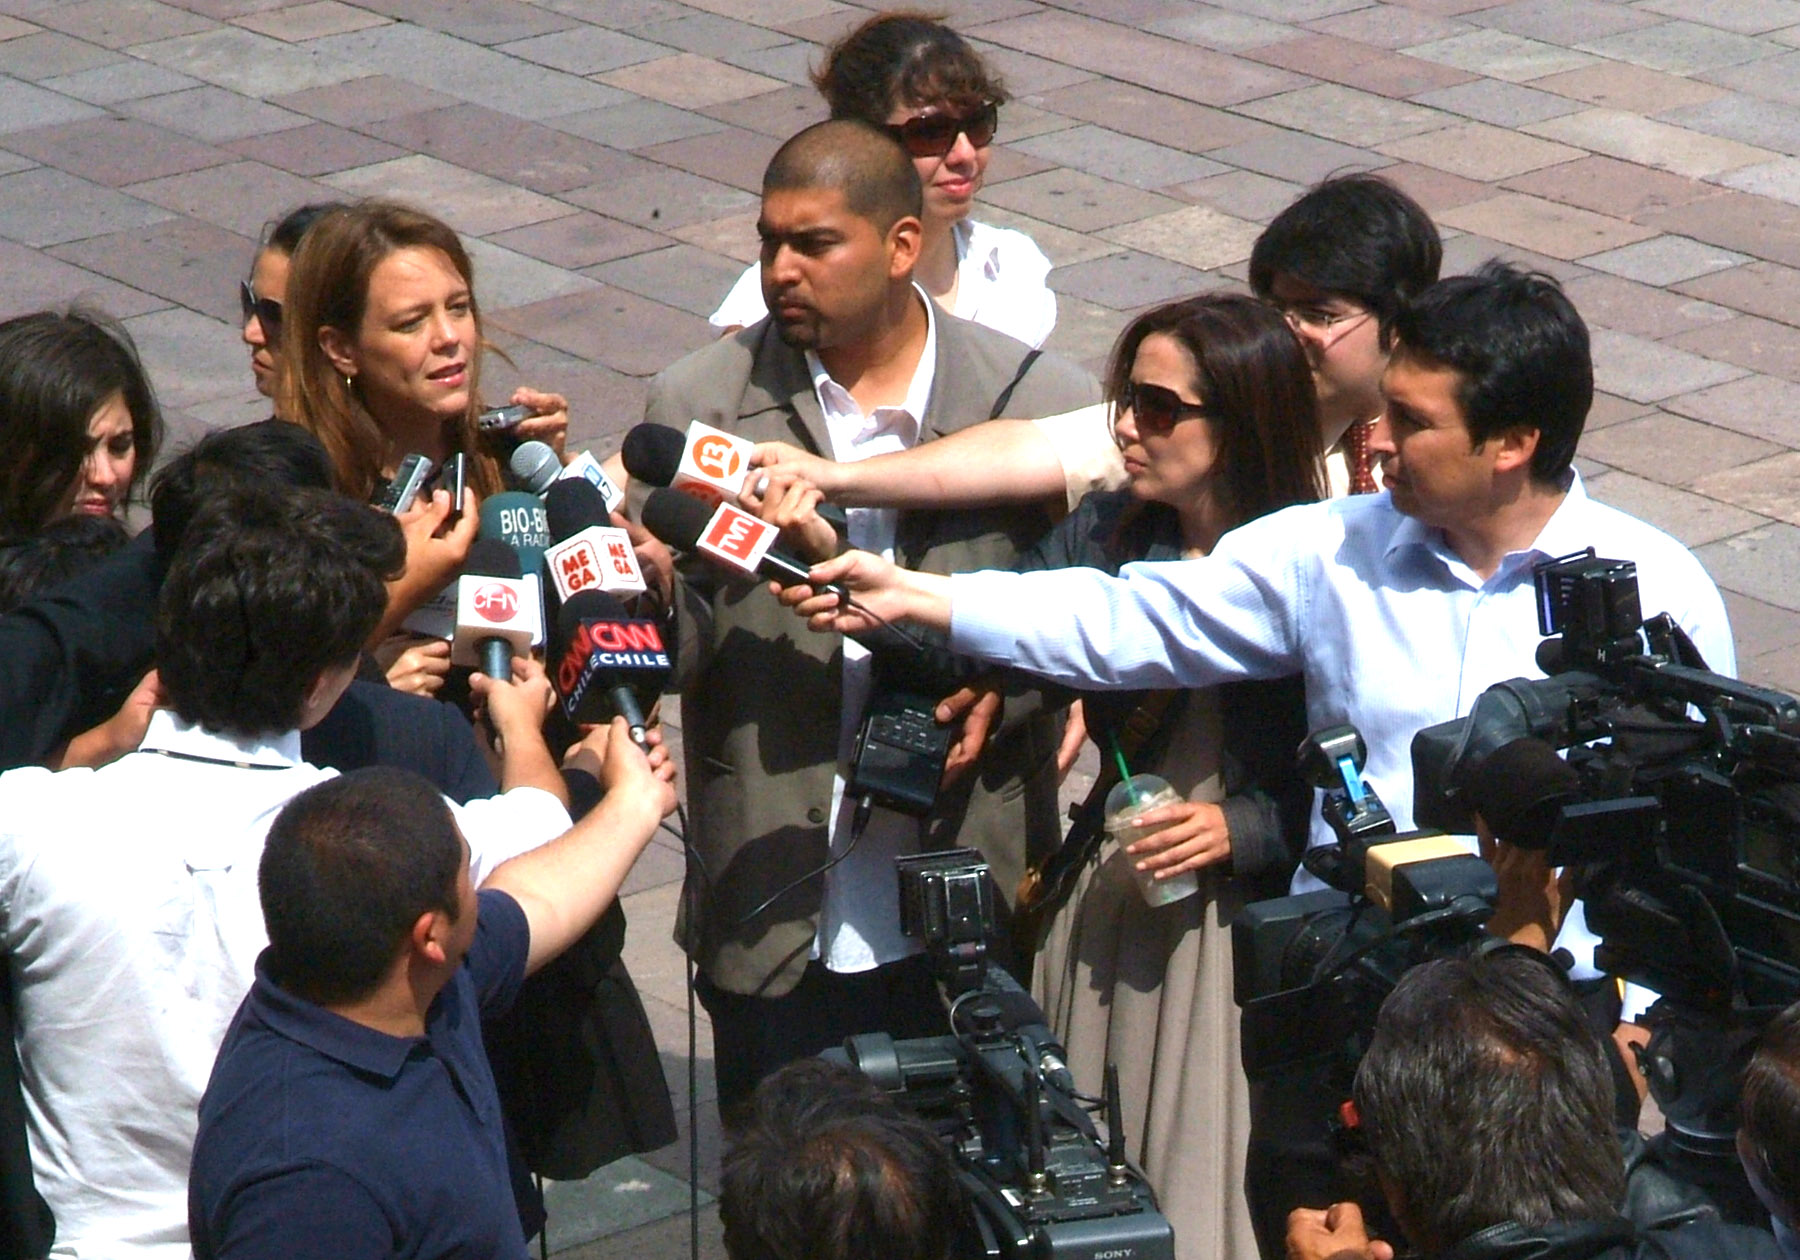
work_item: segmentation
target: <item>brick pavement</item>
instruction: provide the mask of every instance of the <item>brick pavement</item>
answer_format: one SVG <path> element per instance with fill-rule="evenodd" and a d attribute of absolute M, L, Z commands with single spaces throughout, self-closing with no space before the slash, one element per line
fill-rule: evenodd
<path fill-rule="evenodd" d="M 1383 169 L 1440 218 L 1452 271 L 1500 253 L 1561 276 L 1594 329 L 1601 390 L 1579 463 L 1595 494 L 1655 521 L 1694 546 L 1728 593 L 1746 678 L 1800 691 L 1800 0 L 949 0 L 941 5 L 1003 70 L 1019 100 L 1005 111 L 983 217 L 1031 231 L 1054 260 L 1062 314 L 1051 347 L 1095 364 L 1134 308 L 1187 291 L 1241 283 L 1254 230 L 1310 180 L 1348 168 Z M 875 7 L 827 0 L 79 0 L 0 0 L 0 316 L 84 296 L 127 320 L 167 404 L 174 438 L 264 415 L 237 340 L 234 291 L 262 222 L 300 200 L 384 192 L 428 204 L 471 238 L 492 334 L 518 366 L 494 365 L 497 390 L 523 378 L 570 395 L 576 440 L 608 449 L 638 416 L 646 377 L 708 336 L 703 316 L 753 249 L 754 194 L 762 163 L 781 137 L 821 114 L 805 75 L 820 46 Z M 681 962 L 667 942 L 680 851 L 671 839 L 654 847 L 630 881 L 631 956 L 678 1088 L 685 1065 Z M 599 1213 L 566 1238 L 612 1233 L 576 1255 L 671 1251 L 685 1230 L 657 1168 L 685 1176 L 686 1154 L 673 1149 L 622 1171 L 598 1198 L 661 1204 Z"/>

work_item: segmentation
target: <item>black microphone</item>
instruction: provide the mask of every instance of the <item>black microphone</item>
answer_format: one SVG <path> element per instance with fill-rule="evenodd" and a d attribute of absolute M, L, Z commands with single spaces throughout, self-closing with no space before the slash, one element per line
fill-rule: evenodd
<path fill-rule="evenodd" d="M 777 534 L 775 528 L 728 504 L 716 509 L 694 497 L 665 487 L 652 490 L 641 510 L 641 522 L 647 530 L 665 544 L 682 551 L 703 553 L 718 563 L 743 574 L 761 576 L 786 587 L 804 584 L 836 594 L 845 605 L 851 602 L 850 592 L 839 584 L 816 584 L 809 576 L 810 566 L 770 543 L 759 555 L 738 545 L 744 538 L 742 531 L 734 530 L 723 515 L 727 512 Z"/>
<path fill-rule="evenodd" d="M 565 478 L 553 482 L 543 496 L 550 537 L 557 542 L 565 541 L 586 528 L 593 526 L 607 527 L 612 524 L 604 495 L 585 479 Z"/>
<path fill-rule="evenodd" d="M 627 432 L 620 453 L 621 459 L 632 478 L 656 487 L 667 487 L 673 484 L 689 439 L 681 431 L 664 425 L 644 421 Z M 832 503 L 821 501 L 815 510 L 841 538 L 847 536 L 848 524 L 844 509 Z M 763 482 L 753 482 L 760 493 L 766 474 L 752 470 L 751 477 L 761 478 Z"/>
<path fill-rule="evenodd" d="M 660 695 L 667 682 L 671 668 L 657 621 L 631 618 L 618 598 L 600 591 L 584 591 L 571 596 L 559 612 L 553 680 L 566 716 L 575 723 L 608 722 L 614 715 L 626 718 L 634 743 L 649 750 L 641 694 Z"/>

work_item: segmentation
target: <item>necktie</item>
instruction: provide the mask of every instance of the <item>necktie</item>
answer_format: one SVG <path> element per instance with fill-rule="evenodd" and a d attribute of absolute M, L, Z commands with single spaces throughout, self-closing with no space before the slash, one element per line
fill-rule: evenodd
<path fill-rule="evenodd" d="M 1376 492 L 1378 488 L 1373 476 L 1373 463 L 1368 445 L 1369 434 L 1374 424 L 1370 422 L 1354 422 L 1345 433 L 1346 460 L 1349 472 L 1349 494 L 1366 494 Z"/>

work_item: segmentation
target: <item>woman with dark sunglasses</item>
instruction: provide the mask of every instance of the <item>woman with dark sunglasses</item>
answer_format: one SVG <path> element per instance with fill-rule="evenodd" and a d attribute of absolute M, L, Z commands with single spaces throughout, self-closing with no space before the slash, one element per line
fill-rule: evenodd
<path fill-rule="evenodd" d="M 834 117 L 858 119 L 892 134 L 913 159 L 924 193 L 923 248 L 913 278 L 946 310 L 1036 346 L 1046 340 L 1056 321 L 1055 296 L 1044 282 L 1052 264 L 1026 234 L 977 222 L 969 216 L 983 180 L 1006 92 L 1000 79 L 964 39 L 945 24 L 908 11 L 874 15 L 832 47 L 813 79 Z M 765 317 L 758 267 L 752 264 L 709 320 L 729 332 Z"/>
<path fill-rule="evenodd" d="M 312 203 L 295 208 L 267 228 L 247 279 L 240 282 L 241 339 L 250 350 L 251 366 L 258 392 L 271 400 L 275 398 L 280 349 L 280 325 L 291 259 L 308 227 L 325 212 L 340 208 L 342 203 Z"/>
<path fill-rule="evenodd" d="M 1105 765 L 1122 755 L 1132 772 L 1157 773 L 1185 799 L 1141 814 L 1134 841 L 1122 847 L 1100 831 L 1103 803 L 1118 775 L 1110 765 L 1076 818 L 1048 884 L 1070 889 L 1044 931 L 1033 984 L 1078 1083 L 1096 1090 L 1109 1063 L 1119 1068 L 1125 1133 L 1174 1227 L 1179 1260 L 1225 1260 L 1257 1254 L 1242 1183 L 1251 1120 L 1233 991 L 1230 921 L 1244 901 L 1284 893 L 1306 843 L 1312 794 L 1295 769 L 1293 751 L 1305 734 L 1304 694 L 1298 678 L 1165 693 L 1084 692 L 1086 718 Z M 1123 490 L 1091 492 L 1028 558 L 1026 568 L 1093 567 L 1115 573 L 1126 563 L 1206 554 L 1223 533 L 1261 515 L 1322 496 L 1323 480 L 1314 390 L 1305 356 L 1278 312 L 1246 295 L 1208 294 L 1156 308 L 1130 323 L 1113 351 L 1105 385 L 1129 482 Z M 1131 867 L 1154 871 L 1159 882 L 1188 871 L 1198 873 L 1198 892 L 1160 906 L 1147 905 Z"/>

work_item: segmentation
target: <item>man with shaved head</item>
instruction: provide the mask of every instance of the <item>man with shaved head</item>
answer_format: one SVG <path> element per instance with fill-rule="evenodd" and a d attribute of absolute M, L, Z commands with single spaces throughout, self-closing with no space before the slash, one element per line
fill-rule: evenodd
<path fill-rule="evenodd" d="M 920 819 L 876 807 L 861 827 L 843 788 L 850 748 L 879 671 L 859 644 L 810 635 L 769 596 L 692 561 L 679 568 L 673 588 L 691 813 L 688 838 L 698 857 L 678 936 L 700 967 L 699 993 L 713 1020 L 720 1107 L 727 1119 L 766 1073 L 855 1033 L 885 1029 L 900 1037 L 943 1032 L 943 1013 L 923 959 L 899 930 L 893 859 L 900 854 L 967 843 L 983 850 L 1008 895 L 1022 872 L 1027 845 L 1057 842 L 1055 753 L 1059 723 L 1033 692 L 1011 695 L 979 761 Z M 767 318 L 680 360 L 651 383 L 646 419 L 682 429 L 694 419 L 757 441 L 780 439 L 842 461 L 907 448 L 1000 414 L 1039 417 L 1097 401 L 1098 386 L 1084 370 L 939 310 L 910 280 L 920 247 L 921 192 L 911 162 L 892 137 L 857 121 L 834 120 L 806 129 L 785 143 L 766 168 L 758 227 Z M 1050 524 L 1036 506 L 952 513 L 851 510 L 847 541 L 941 572 L 1008 563 Z M 816 554 L 837 544 L 821 536 L 808 487 L 783 485 L 747 502 L 790 531 L 790 546 Z"/>

